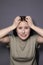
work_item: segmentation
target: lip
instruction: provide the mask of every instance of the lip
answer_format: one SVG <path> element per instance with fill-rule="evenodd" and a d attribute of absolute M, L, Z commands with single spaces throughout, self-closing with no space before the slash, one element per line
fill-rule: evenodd
<path fill-rule="evenodd" d="M 26 37 L 26 35 L 21 35 L 22 37 Z"/>

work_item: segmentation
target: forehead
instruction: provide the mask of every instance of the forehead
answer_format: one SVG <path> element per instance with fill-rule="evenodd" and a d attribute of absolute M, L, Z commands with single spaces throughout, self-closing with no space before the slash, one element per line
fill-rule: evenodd
<path fill-rule="evenodd" d="M 28 26 L 28 23 L 25 21 L 21 21 L 18 26 Z"/>

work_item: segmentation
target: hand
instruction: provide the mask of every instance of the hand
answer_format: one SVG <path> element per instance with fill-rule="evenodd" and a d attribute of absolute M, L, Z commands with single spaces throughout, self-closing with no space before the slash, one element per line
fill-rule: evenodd
<path fill-rule="evenodd" d="M 13 27 L 16 28 L 20 22 L 20 18 L 21 19 L 18 15 L 14 20 L 13 23 Z"/>
<path fill-rule="evenodd" d="M 31 17 L 30 16 L 26 16 L 26 21 L 27 21 L 30 28 L 34 25 Z"/>

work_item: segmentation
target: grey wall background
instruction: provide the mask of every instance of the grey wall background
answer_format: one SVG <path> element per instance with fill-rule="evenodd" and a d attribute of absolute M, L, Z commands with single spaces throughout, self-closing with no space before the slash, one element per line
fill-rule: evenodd
<path fill-rule="evenodd" d="M 21 16 L 25 16 L 30 15 L 33 19 L 35 21 L 36 25 L 43 28 L 43 0 L 0 0 L 0 29 L 8 26 L 12 24 L 13 23 L 13 19 L 17 16 L 20 15 Z M 43 50 L 40 54 L 39 65 L 43 65 Z M 3 64 L 3 62 L 0 62 L 1 65 Z M 6 55 L 6 57 L 9 57 L 9 55 Z M 8 60 L 6 59 L 5 59 L 6 61 Z M 5 62 L 4 63 L 6 65 Z M 2 50 L 1 49 L 1 51 L 2 51 Z M 8 52 L 8 51 L 7 50 L 7 52 Z M 4 58 L 3 59 L 4 61 Z M 0 60 L 1 60 L 1 59 L 0 58 Z M 8 65 L 8 64 L 7 63 L 7 65 Z"/>
<path fill-rule="evenodd" d="M 34 20 L 37 25 L 41 27 L 43 27 L 43 0 L 0 0 L 0 28 L 3 28 L 8 26 L 12 24 L 14 18 L 19 15 L 21 16 L 26 15 L 24 16 L 29 15 L 34 19 Z"/>

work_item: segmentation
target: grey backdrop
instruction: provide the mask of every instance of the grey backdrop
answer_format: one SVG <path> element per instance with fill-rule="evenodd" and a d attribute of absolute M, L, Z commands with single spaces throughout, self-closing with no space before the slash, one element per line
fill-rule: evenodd
<path fill-rule="evenodd" d="M 0 29 L 8 26 L 12 24 L 13 22 L 13 20 L 16 16 L 21 15 L 19 16 L 23 16 L 26 15 L 24 16 L 29 15 L 33 18 L 34 22 L 35 20 L 36 25 L 43 28 L 43 0 L 0 0 Z M 43 65 L 43 51 L 41 54 L 40 52 L 40 56 L 39 65 Z"/>
<path fill-rule="evenodd" d="M 0 28 L 2 28 L 6 26 L 8 26 L 12 24 L 14 18 L 18 15 L 22 16 L 20 15 L 24 16 L 23 15 L 27 16 L 25 15 L 30 15 L 34 20 L 38 26 L 43 27 L 43 0 L 0 0 Z"/>

